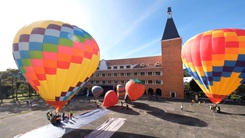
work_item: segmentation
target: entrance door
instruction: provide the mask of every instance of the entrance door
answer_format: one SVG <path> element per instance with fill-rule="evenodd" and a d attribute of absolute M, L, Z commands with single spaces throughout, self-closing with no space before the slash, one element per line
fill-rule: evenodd
<path fill-rule="evenodd" d="M 175 98 L 176 96 L 176 92 L 170 92 L 170 94 L 171 98 Z"/>
<path fill-rule="evenodd" d="M 156 89 L 156 95 L 158 96 L 162 96 L 162 92 L 161 89 Z"/>
<path fill-rule="evenodd" d="M 149 88 L 148 91 L 148 95 L 151 95 L 152 96 L 154 92 L 155 91 L 151 88 Z"/>

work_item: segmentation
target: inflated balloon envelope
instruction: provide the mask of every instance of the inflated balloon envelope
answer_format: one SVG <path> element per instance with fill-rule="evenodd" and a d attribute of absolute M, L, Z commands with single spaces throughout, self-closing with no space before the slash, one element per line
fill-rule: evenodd
<path fill-rule="evenodd" d="M 138 79 L 131 79 L 126 83 L 125 87 L 126 93 L 131 100 L 134 101 L 138 99 L 143 95 L 145 91 L 145 87 L 144 82 L 143 82 L 137 78 Z"/>
<path fill-rule="evenodd" d="M 101 86 L 93 86 L 91 90 L 93 94 L 95 99 L 96 99 L 101 95 L 102 95 L 104 90 L 103 89 Z"/>
<path fill-rule="evenodd" d="M 216 104 L 222 101 L 222 99 L 226 97 L 237 89 L 237 87 L 245 82 L 245 30 L 232 28 L 225 29 L 221 29 L 211 30 L 197 35 L 187 41 L 182 48 L 182 60 L 189 73 L 193 76 L 194 79 L 211 101 Z"/>
<path fill-rule="evenodd" d="M 42 21 L 38 21 L 24 27 L 17 32 L 13 42 L 13 57 L 19 69 L 30 84 L 41 96 L 47 103 L 54 106 L 59 111 L 75 94 L 80 89 L 81 89 L 95 71 L 99 63 L 100 55 L 99 47 L 93 37 L 88 33 L 79 27 L 58 21 L 46 20 Z"/>
<path fill-rule="evenodd" d="M 107 91 L 104 97 L 103 106 L 107 108 L 113 106 L 117 104 L 119 100 L 115 91 L 114 90 L 111 90 Z"/>
<path fill-rule="evenodd" d="M 118 84 L 116 88 L 117 88 L 117 96 L 120 97 L 124 97 L 126 92 L 125 87 L 124 85 L 120 84 Z"/>

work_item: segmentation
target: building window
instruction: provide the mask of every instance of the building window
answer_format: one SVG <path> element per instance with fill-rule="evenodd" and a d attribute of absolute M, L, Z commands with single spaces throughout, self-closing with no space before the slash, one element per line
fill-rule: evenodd
<path fill-rule="evenodd" d="M 124 66 L 120 66 L 120 69 L 124 69 Z"/>
<path fill-rule="evenodd" d="M 135 71 L 134 76 L 137 76 L 137 72 L 136 73 Z"/>
<path fill-rule="evenodd" d="M 114 83 L 117 84 L 119 82 L 116 80 L 114 80 Z"/>
<path fill-rule="evenodd" d="M 95 77 L 99 77 L 100 76 L 99 73 L 95 73 Z"/>
<path fill-rule="evenodd" d="M 124 80 L 119 81 L 121 82 L 122 85 L 124 82 Z"/>
<path fill-rule="evenodd" d="M 93 84 L 93 81 L 88 81 L 92 84 Z"/>
<path fill-rule="evenodd" d="M 148 76 L 152 76 L 152 72 L 148 72 Z"/>
<path fill-rule="evenodd" d="M 131 73 L 127 73 L 127 76 L 131 76 Z"/>
<path fill-rule="evenodd" d="M 127 69 L 130 68 L 130 65 L 127 65 L 126 67 Z"/>
<path fill-rule="evenodd" d="M 108 73 L 107 76 L 111 76 L 111 73 Z"/>
<path fill-rule="evenodd" d="M 145 75 L 145 72 L 140 72 L 140 75 L 143 76 Z"/>
<path fill-rule="evenodd" d="M 153 81 L 152 80 L 148 80 L 148 84 L 152 84 Z"/>
<path fill-rule="evenodd" d="M 117 69 L 117 66 L 114 66 L 113 69 Z"/>
<path fill-rule="evenodd" d="M 111 66 L 109 66 L 108 69 L 111 69 Z"/>
<path fill-rule="evenodd" d="M 158 62 L 156 62 L 155 65 L 155 67 L 160 67 L 160 63 Z"/>
<path fill-rule="evenodd" d="M 111 80 L 108 80 L 108 84 L 111 84 Z"/>
<path fill-rule="evenodd" d="M 155 80 L 156 84 L 162 84 L 161 81 L 162 80 L 156 80 L 156 82 Z"/>
<path fill-rule="evenodd" d="M 175 98 L 176 96 L 176 92 L 170 92 L 170 96 L 171 98 Z"/>
<path fill-rule="evenodd" d="M 145 80 L 141 80 L 141 83 L 142 81 L 145 85 Z"/>
<path fill-rule="evenodd" d="M 143 67 L 145 67 L 145 65 L 146 64 L 142 63 L 140 65 L 141 69 Z"/>
<path fill-rule="evenodd" d="M 99 81 L 97 79 L 96 84 L 99 84 Z"/>
<path fill-rule="evenodd" d="M 114 76 L 117 76 L 117 73 L 114 73 Z"/>
<path fill-rule="evenodd" d="M 158 76 L 162 74 L 159 72 L 155 72 L 155 75 L 159 75 Z"/>
<path fill-rule="evenodd" d="M 102 81 L 102 84 L 105 84 L 105 81 Z"/>
<path fill-rule="evenodd" d="M 105 73 L 102 73 L 102 76 L 105 77 Z"/>
<path fill-rule="evenodd" d="M 120 76 L 124 76 L 124 73 L 120 73 Z"/>

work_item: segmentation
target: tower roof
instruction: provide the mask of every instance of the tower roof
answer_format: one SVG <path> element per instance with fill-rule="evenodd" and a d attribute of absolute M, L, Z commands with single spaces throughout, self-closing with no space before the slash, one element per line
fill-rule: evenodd
<path fill-rule="evenodd" d="M 161 40 L 165 40 L 169 39 L 176 38 L 180 37 L 177 30 L 174 22 L 172 16 L 171 7 L 168 7 L 168 9 L 167 14 L 168 12 L 168 17 L 165 27 L 163 35 Z"/>

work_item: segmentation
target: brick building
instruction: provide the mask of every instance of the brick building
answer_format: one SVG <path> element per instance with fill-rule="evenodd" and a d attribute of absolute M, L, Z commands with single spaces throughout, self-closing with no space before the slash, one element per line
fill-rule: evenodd
<path fill-rule="evenodd" d="M 146 57 L 134 58 L 122 59 L 110 60 L 106 60 L 102 59 L 96 71 L 90 79 L 88 83 L 82 88 L 91 90 L 94 85 L 99 85 L 103 87 L 105 92 L 112 89 L 116 91 L 116 86 L 119 84 L 126 84 L 127 81 L 132 78 L 138 78 L 145 83 L 146 90 L 145 94 L 152 94 L 157 95 L 168 98 L 171 97 L 175 97 L 180 99 L 184 98 L 183 74 L 183 70 L 181 56 L 181 46 L 182 40 L 178 33 L 172 17 L 171 8 L 169 7 L 167 12 L 168 16 L 167 20 L 161 41 L 161 48 L 162 54 L 157 56 Z"/>

